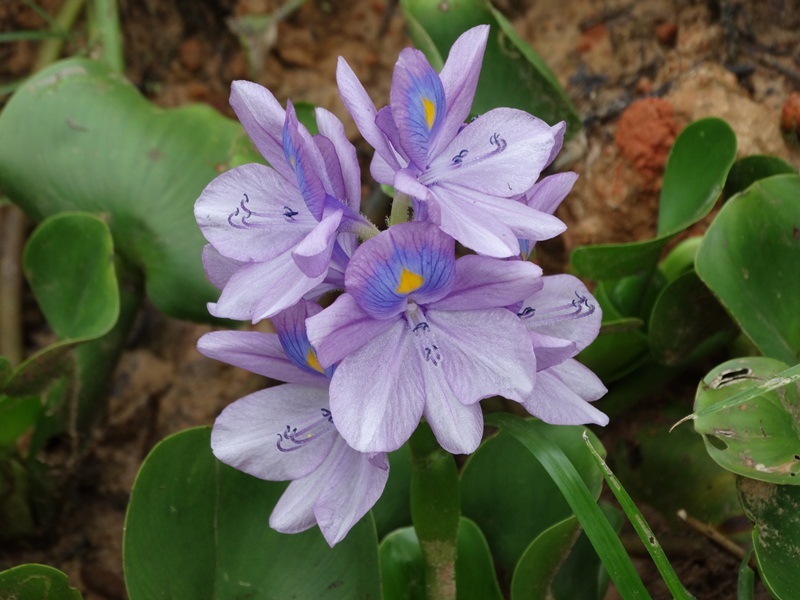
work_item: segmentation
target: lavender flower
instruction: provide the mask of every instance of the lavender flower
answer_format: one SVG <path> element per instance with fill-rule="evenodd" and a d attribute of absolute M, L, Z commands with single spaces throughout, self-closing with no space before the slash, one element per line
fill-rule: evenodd
<path fill-rule="evenodd" d="M 205 334 L 198 342 L 198 348 L 204 355 L 289 383 L 256 392 L 236 401 L 226 408 L 216 420 L 211 437 L 212 450 L 219 460 L 255 477 L 270 480 L 292 480 L 270 515 L 270 527 L 284 533 L 297 533 L 318 524 L 327 542 L 332 546 L 341 541 L 380 497 L 388 477 L 388 462 L 385 453 L 361 453 L 351 448 L 337 432 L 328 397 L 328 379 L 333 370 L 321 368 L 305 333 L 304 322 L 306 317 L 319 312 L 320 306 L 302 301 L 290 309 L 282 312 L 272 320 L 278 335 L 253 332 L 228 331 Z"/>
<path fill-rule="evenodd" d="M 540 268 L 524 261 L 505 261 L 473 255 L 454 260 L 454 241 L 431 223 L 414 222 L 395 225 L 361 245 L 354 253 L 345 275 L 346 292 L 328 308 L 307 320 L 308 334 L 323 367 L 339 363 L 331 381 L 331 405 L 339 432 L 352 447 L 363 452 L 388 451 L 398 448 L 407 440 L 424 415 L 443 448 L 452 453 L 470 453 L 477 448 L 484 430 L 479 400 L 497 394 L 521 401 L 532 393 L 535 362 L 530 336 L 521 320 L 505 307 L 531 295 L 540 285 Z"/>
<path fill-rule="evenodd" d="M 196 220 L 211 246 L 204 254 L 204 263 L 210 280 L 223 289 L 219 300 L 208 307 L 213 316 L 256 321 L 273 315 L 308 295 L 314 296 L 334 285 L 341 285 L 343 272 L 356 243 L 355 233 L 375 227 L 359 214 L 360 194 L 360 173 L 354 147 L 346 138 L 342 124 L 330 112 L 318 108 L 315 114 L 320 133 L 314 137 L 299 123 L 291 103 L 285 112 L 268 90 L 254 83 L 237 81 L 232 85 L 231 104 L 254 143 L 271 165 L 248 164 L 223 173 L 208 185 L 195 205 Z"/>
<path fill-rule="evenodd" d="M 542 169 L 552 160 L 556 136 L 563 136 L 564 122 L 552 127 L 525 112 L 509 108 L 496 108 L 464 126 L 470 111 L 489 30 L 488 26 L 479 26 L 466 32 L 454 43 L 441 74 L 437 74 L 420 51 L 411 48 L 402 51 L 395 67 L 390 95 L 390 105 L 377 111 L 350 67 L 340 58 L 337 73 L 340 95 L 363 136 L 377 150 L 370 169 L 374 178 L 413 198 L 416 220 L 429 220 L 460 242 L 481 254 L 496 257 L 518 256 L 520 252 L 518 239 L 548 239 L 564 231 L 565 225 L 555 217 L 533 209 L 514 199 L 533 186 Z"/>
<path fill-rule="evenodd" d="M 522 303 L 517 314 L 530 332 L 537 360 L 536 365 L 537 371 L 534 390 L 522 403 L 530 413 L 549 423 L 567 425 L 591 423 L 605 426 L 609 418 L 590 404 L 604 395 L 608 391 L 593 372 L 573 358 L 596 338 L 602 318 L 602 312 L 595 299 L 578 279 L 569 275 L 554 275 L 542 277 L 543 287 Z"/>

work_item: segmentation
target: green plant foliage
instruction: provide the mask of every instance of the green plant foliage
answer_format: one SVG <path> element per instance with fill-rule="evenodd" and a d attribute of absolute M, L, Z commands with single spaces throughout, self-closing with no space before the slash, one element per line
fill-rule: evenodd
<path fill-rule="evenodd" d="M 800 255 L 800 175 L 777 175 L 757 182 L 725 204 L 707 231 L 697 256 L 696 265 L 698 275 L 714 293 L 763 354 L 792 365 L 800 361 L 800 313 L 797 309 L 797 300 L 800 296 L 800 278 L 798 274 Z"/>
<path fill-rule="evenodd" d="M 542 465 L 511 435 L 502 432 L 496 436 L 484 442 L 468 460 L 462 472 L 461 481 L 462 513 L 475 521 L 485 534 L 495 560 L 502 571 L 500 576 L 510 578 L 520 558 L 532 541 L 546 529 L 570 516 L 572 510 Z M 564 427 L 550 426 L 539 421 L 531 420 L 525 423 L 533 431 L 547 433 L 576 467 L 595 499 L 599 496 L 603 479 L 581 439 L 582 427 Z"/>
<path fill-rule="evenodd" d="M 659 363 L 669 366 L 686 365 L 712 348 L 720 346 L 734 337 L 737 329 L 724 309 L 696 274 L 693 269 L 680 275 L 663 289 L 657 299 L 651 313 L 648 328 L 649 347 L 652 355 Z"/>
<path fill-rule="evenodd" d="M 800 579 L 800 487 L 796 486 L 776 485 L 742 477 L 737 480 L 742 504 L 747 515 L 754 525 L 753 536 L 754 550 L 758 564 L 760 578 L 775 600 L 792 600 L 797 597 L 797 586 Z"/>
<path fill-rule="evenodd" d="M 113 327 L 119 314 L 119 295 L 113 261 L 113 244 L 108 227 L 99 217 L 86 213 L 60 213 L 46 219 L 37 227 L 26 244 L 23 260 L 25 274 L 38 303 L 48 323 L 61 340 L 89 339 L 104 335 Z"/>
<path fill-rule="evenodd" d="M 646 275 L 654 270 L 664 247 L 669 240 L 708 214 L 721 191 L 736 154 L 736 139 L 732 129 L 725 121 L 715 118 L 706 118 L 692 123 L 680 133 L 671 151 L 666 169 L 661 193 L 657 235 L 654 239 L 632 243 L 585 246 L 574 249 L 571 258 L 572 269 L 579 275 L 597 280 L 614 279 L 630 275 Z"/>
<path fill-rule="evenodd" d="M 424 565 L 420 545 L 413 526 L 393 531 L 380 545 L 380 557 L 383 600 L 425 600 Z M 457 538 L 456 585 L 458 600 L 503 600 L 495 575 L 491 555 L 485 539 L 477 525 L 470 520 L 462 517 L 459 522 Z"/>
<path fill-rule="evenodd" d="M 726 362 L 712 370 L 699 385 L 695 401 L 694 429 L 703 436 L 708 453 L 722 467 L 740 475 L 772 483 L 800 485 L 800 417 L 800 384 L 794 383 L 764 392 L 742 403 L 702 414 L 702 412 L 753 386 L 770 380 L 786 368 L 780 361 L 763 357 L 747 357 Z"/>
<path fill-rule="evenodd" d="M 554 596 L 551 590 L 551 586 L 556 574 L 576 541 L 580 530 L 580 526 L 575 516 L 571 516 L 566 519 L 551 526 L 539 534 L 523 553 L 514 572 L 511 587 L 511 600 L 543 600 Z"/>
<path fill-rule="evenodd" d="M 67 577 L 63 572 L 48 566 L 37 564 L 26 564 L 4 571 L 0 573 L 0 600 L 82 600 L 82 595 L 78 590 L 69 586 Z"/>
<path fill-rule="evenodd" d="M 123 555 L 127 588 L 131 600 L 196 600 L 200 598 L 380 598 L 378 551 L 374 523 L 369 515 L 352 529 L 346 538 L 331 550 L 317 528 L 294 535 L 279 534 L 268 527 L 268 516 L 287 485 L 253 478 L 221 463 L 213 457 L 210 447 L 210 428 L 196 428 L 173 435 L 156 446 L 142 465 L 133 488 L 126 519 Z"/>
<path fill-rule="evenodd" d="M 679 428 L 669 431 L 669 424 L 677 419 L 675 409 L 670 409 L 661 422 L 642 424 L 632 434 L 629 444 L 619 448 L 615 454 L 614 467 L 617 474 L 627 489 L 635 499 L 644 501 L 659 510 L 663 516 L 675 524 L 677 510 L 684 509 L 695 518 L 718 527 L 727 520 L 741 516 L 734 474 L 721 467 L 708 456 L 701 436 L 687 428 Z"/>
<path fill-rule="evenodd" d="M 240 125 L 202 104 L 167 110 L 153 106 L 133 86 L 101 62 L 82 59 L 71 59 L 56 63 L 36 75 L 18 90 L 0 114 L 0 187 L 37 222 L 59 212 L 81 210 L 101 215 L 111 229 L 117 250 L 128 262 L 144 271 L 147 293 L 155 305 L 166 313 L 183 319 L 210 320 L 205 305 L 219 294 L 204 277 L 200 254 L 205 242 L 193 217 L 193 204 L 207 183 L 222 171 L 238 164 L 258 160 Z"/>
<path fill-rule="evenodd" d="M 440 68 L 452 45 L 461 33 L 479 24 L 489 24 L 491 28 L 477 91 L 471 110 L 477 115 L 500 106 L 506 106 L 524 110 L 553 125 L 561 121 L 567 121 L 567 136 L 574 135 L 582 127 L 577 113 L 554 75 L 528 43 L 521 39 L 507 19 L 486 0 L 452 0 L 446 3 L 435 0 L 401 0 L 401 5 L 409 25 L 409 30 L 415 45 L 425 53 L 434 68 Z"/>
<path fill-rule="evenodd" d="M 745 190 L 756 181 L 775 175 L 784 174 L 797 174 L 797 170 L 785 161 L 775 156 L 763 155 L 753 155 L 737 160 L 732 166 L 724 187 L 723 195 L 725 199 Z"/>
<path fill-rule="evenodd" d="M 383 493 L 371 511 L 375 521 L 379 539 L 382 539 L 393 530 L 411 525 L 411 514 L 409 490 L 411 479 L 411 471 L 410 454 L 408 444 L 404 444 L 401 448 L 388 454 L 390 466 L 389 476 Z"/>
<path fill-rule="evenodd" d="M 39 397 L 11 397 L 0 394 L 0 457 L 12 448 L 17 438 L 32 427 L 36 422 L 41 412 L 42 407 Z"/>

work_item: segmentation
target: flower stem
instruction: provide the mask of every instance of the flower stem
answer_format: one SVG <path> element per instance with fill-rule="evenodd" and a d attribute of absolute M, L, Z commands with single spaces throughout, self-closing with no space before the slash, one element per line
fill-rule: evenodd
<path fill-rule="evenodd" d="M 456 558 L 456 541 L 460 512 L 459 484 L 457 470 L 453 456 L 440 447 L 428 424 L 423 421 L 410 439 L 412 472 L 411 485 L 411 516 L 421 547 L 425 568 L 426 600 L 456 600 L 455 562 Z"/>
<path fill-rule="evenodd" d="M 392 206 L 388 226 L 409 221 L 411 204 L 411 197 L 408 195 L 397 191 L 392 201 Z"/>

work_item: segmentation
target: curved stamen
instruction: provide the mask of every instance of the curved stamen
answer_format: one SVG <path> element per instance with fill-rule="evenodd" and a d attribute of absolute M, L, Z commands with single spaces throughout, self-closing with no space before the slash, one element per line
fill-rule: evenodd
<path fill-rule="evenodd" d="M 592 314 L 595 310 L 595 305 L 590 302 L 588 297 L 581 295 L 576 289 L 575 294 L 576 298 L 569 303 L 554 307 L 539 309 L 532 307 L 524 307 L 521 311 L 517 313 L 517 316 L 524 320 L 533 319 L 538 323 L 550 323 L 586 317 Z"/>
<path fill-rule="evenodd" d="M 415 336 L 417 345 L 425 361 L 430 363 L 433 367 L 438 367 L 442 360 L 442 355 L 434 337 L 431 331 L 430 325 L 424 319 L 424 315 L 419 307 L 414 302 L 409 302 L 405 315 L 407 321 L 412 327 L 412 332 Z"/>
<path fill-rule="evenodd" d="M 275 226 L 274 219 L 274 214 L 255 211 L 249 209 L 248 205 L 250 201 L 247 193 L 243 193 L 243 198 L 233 212 L 230 213 L 227 220 L 229 225 L 233 228 L 239 229 L 256 228 L 263 228 Z M 286 222 L 292 223 L 296 222 L 294 218 L 300 213 L 296 211 L 286 204 L 283 208 L 282 216 Z M 272 222 L 260 223 L 252 220 L 260 218 L 268 219 Z"/>
<path fill-rule="evenodd" d="M 335 430 L 331 411 L 326 408 L 320 408 L 322 417 L 301 428 L 294 427 L 287 425 L 283 433 L 278 433 L 277 449 L 282 452 L 291 452 L 302 448 Z"/>
<path fill-rule="evenodd" d="M 449 162 L 435 168 L 429 168 L 418 177 L 418 181 L 424 185 L 431 185 L 452 171 L 465 165 L 469 166 L 473 166 L 505 150 L 507 146 L 507 142 L 499 133 L 495 132 L 489 139 L 489 144 L 493 149 L 465 163 L 465 159 L 471 150 L 463 149 Z"/>

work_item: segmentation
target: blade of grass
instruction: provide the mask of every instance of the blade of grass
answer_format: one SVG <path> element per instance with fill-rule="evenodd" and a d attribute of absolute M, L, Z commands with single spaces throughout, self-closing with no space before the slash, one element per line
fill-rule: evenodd
<path fill-rule="evenodd" d="M 668 588 L 676 600 L 689 600 L 694 598 L 683 586 L 677 576 L 657 539 L 644 518 L 624 488 L 603 459 L 594 448 L 585 432 L 583 438 L 594 458 L 601 470 L 606 481 L 651 557 Z"/>
<path fill-rule="evenodd" d="M 56 30 L 60 29 L 55 19 L 35 2 L 36 1 L 30 0 L 23 0 L 24 4 L 39 15 L 48 25 L 51 28 Z"/>
<path fill-rule="evenodd" d="M 628 600 L 639 598 L 649 599 L 650 597 L 622 544 L 578 472 L 560 448 L 543 434 L 528 427 L 526 421 L 520 417 L 507 413 L 494 413 L 486 416 L 487 424 L 501 428 L 519 441 L 537 458 L 559 488 L 581 524 L 622 597 Z"/>
<path fill-rule="evenodd" d="M 77 17 L 84 5 L 85 0 L 64 0 L 55 18 L 50 20 L 52 28 L 56 31 L 65 32 L 65 37 L 58 37 L 45 40 L 40 47 L 37 59 L 32 70 L 32 74 L 36 72 L 56 61 L 60 55 L 62 48 Z"/>
<path fill-rule="evenodd" d="M 16 31 L 0 33 L 0 43 L 8 43 L 20 41 L 31 41 L 55 38 L 60 38 L 65 39 L 69 36 L 63 32 L 47 30 L 23 30 L 21 31 Z"/>

